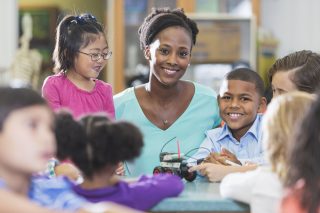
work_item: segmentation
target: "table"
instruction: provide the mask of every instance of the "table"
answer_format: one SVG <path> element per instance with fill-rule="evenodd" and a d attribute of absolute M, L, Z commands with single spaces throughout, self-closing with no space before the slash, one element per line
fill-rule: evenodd
<path fill-rule="evenodd" d="M 230 212 L 245 212 L 249 213 L 250 209 L 248 205 L 241 203 L 228 199 L 223 198 L 220 196 L 219 187 L 220 183 L 210 183 L 204 177 L 199 177 L 192 182 L 185 181 L 185 188 L 179 197 L 165 199 L 153 208 L 152 207 L 151 212 Z"/>

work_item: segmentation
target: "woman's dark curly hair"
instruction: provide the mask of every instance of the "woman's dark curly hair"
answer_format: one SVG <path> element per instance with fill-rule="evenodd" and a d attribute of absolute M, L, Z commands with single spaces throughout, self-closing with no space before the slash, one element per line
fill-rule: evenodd
<path fill-rule="evenodd" d="M 305 183 L 300 198 L 300 206 L 304 209 L 306 209 L 308 213 L 318 212 L 320 205 L 320 166 L 319 168 L 320 157 L 319 153 L 320 147 L 320 124 L 319 120 L 320 116 L 320 99 L 318 94 L 316 101 L 312 104 L 310 109 L 305 116 L 301 123 L 298 127 L 293 135 L 293 139 L 292 144 L 294 144 L 288 152 L 288 173 L 287 178 L 285 182 L 286 187 L 292 188 L 294 189 L 297 182 L 301 180 Z"/>
<path fill-rule="evenodd" d="M 139 129 L 134 125 L 128 122 L 122 121 L 111 121 L 105 114 L 98 114 L 83 116 L 78 122 L 74 120 L 70 114 L 63 113 L 57 116 L 57 129 L 56 129 L 58 144 L 58 152 L 59 156 L 70 157 L 76 166 L 82 171 L 86 178 L 92 178 L 93 174 L 98 172 L 104 169 L 108 166 L 114 166 L 123 161 L 129 161 L 140 155 L 141 149 L 143 146 L 143 136 Z"/>
<path fill-rule="evenodd" d="M 147 46 L 151 44 L 158 33 L 163 30 L 169 27 L 175 26 L 179 26 L 184 28 L 189 32 L 192 39 L 193 46 L 196 42 L 196 37 L 199 31 L 195 22 L 187 17 L 184 12 L 182 8 L 179 8 L 171 10 L 168 8 L 152 8 L 151 13 L 147 16 L 142 24 L 139 29 L 138 32 L 140 36 L 140 46 L 142 50 Z"/>

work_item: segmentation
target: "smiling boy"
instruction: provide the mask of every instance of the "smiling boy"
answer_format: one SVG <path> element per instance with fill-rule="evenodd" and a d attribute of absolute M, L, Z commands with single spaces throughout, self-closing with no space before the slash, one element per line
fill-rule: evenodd
<path fill-rule="evenodd" d="M 213 157 L 219 163 L 227 165 L 229 164 L 224 161 L 228 160 L 243 166 L 247 162 L 258 164 L 262 164 L 264 160 L 263 155 L 263 150 L 261 142 L 261 132 L 260 125 L 262 117 L 260 113 L 265 111 L 267 102 L 265 97 L 263 97 L 264 91 L 264 85 L 260 76 L 255 72 L 247 68 L 239 68 L 228 73 L 223 81 L 219 91 L 218 100 L 220 116 L 225 123 L 222 127 L 210 130 L 206 132 L 206 137 L 200 146 L 199 151 L 192 157 L 198 159 L 206 158 L 209 153 L 207 152 L 215 153 Z"/>

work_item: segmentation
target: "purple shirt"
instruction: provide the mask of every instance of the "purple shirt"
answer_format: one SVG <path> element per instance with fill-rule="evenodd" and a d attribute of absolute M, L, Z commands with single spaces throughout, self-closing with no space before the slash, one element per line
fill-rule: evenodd
<path fill-rule="evenodd" d="M 42 96 L 45 98 L 52 109 L 56 110 L 60 108 L 68 108 L 72 113 L 74 117 L 78 117 L 86 114 L 98 112 L 104 112 L 108 114 L 111 118 L 115 118 L 115 111 L 114 107 L 112 89 L 111 85 L 97 79 L 95 81 L 95 86 L 92 91 L 88 92 L 79 88 L 75 85 L 61 72 L 57 74 L 47 77 L 44 82 L 42 89 Z"/>
<path fill-rule="evenodd" d="M 148 210 L 155 206 L 159 202 L 165 198 L 178 196 L 183 189 L 184 185 L 180 177 L 174 175 L 168 174 L 158 174 L 160 175 L 148 176 L 142 176 L 137 182 L 129 183 L 122 181 L 113 186 L 97 189 L 84 189 L 79 185 L 74 185 L 74 191 L 91 202 L 110 201 L 120 204 L 125 205 L 129 207 L 141 210 Z"/>

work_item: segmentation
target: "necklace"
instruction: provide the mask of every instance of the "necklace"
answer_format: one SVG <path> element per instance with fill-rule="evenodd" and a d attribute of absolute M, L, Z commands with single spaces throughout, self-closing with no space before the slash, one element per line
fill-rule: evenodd
<path fill-rule="evenodd" d="M 168 124 L 168 120 L 165 119 L 164 121 L 162 118 L 163 125 L 166 126 Z"/>
<path fill-rule="evenodd" d="M 170 122 L 166 119 L 164 119 L 160 118 L 164 126 L 167 126 L 169 123 Z M 152 96 L 150 92 L 146 87 L 145 90 L 146 91 L 148 96 L 149 96 L 150 99 L 152 99 Z"/>

